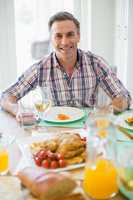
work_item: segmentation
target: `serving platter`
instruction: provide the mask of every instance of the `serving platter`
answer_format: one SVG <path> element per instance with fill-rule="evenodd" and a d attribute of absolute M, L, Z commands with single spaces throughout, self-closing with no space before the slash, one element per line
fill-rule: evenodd
<path fill-rule="evenodd" d="M 33 155 L 30 148 L 31 144 L 33 144 L 35 142 L 40 142 L 52 139 L 56 137 L 56 134 L 52 133 L 49 133 L 51 134 L 45 132 L 44 134 L 41 133 L 40 135 L 32 136 L 25 138 L 22 139 L 17 141 L 18 145 L 23 156 L 26 161 L 27 165 L 33 167 L 37 167 L 34 160 Z M 65 167 L 53 169 L 50 169 L 42 168 L 46 171 L 50 171 L 59 172 L 71 170 L 80 168 L 85 166 L 85 163 L 79 163 L 81 164 L 76 164 L 68 165 Z M 67 131 L 68 135 L 70 133 L 76 133 L 80 134 L 81 137 L 86 137 L 87 134 L 85 130 L 83 129 L 79 129 L 78 131 L 78 128 L 75 132 L 75 130 Z M 61 134 L 64 132 L 59 133 Z"/>

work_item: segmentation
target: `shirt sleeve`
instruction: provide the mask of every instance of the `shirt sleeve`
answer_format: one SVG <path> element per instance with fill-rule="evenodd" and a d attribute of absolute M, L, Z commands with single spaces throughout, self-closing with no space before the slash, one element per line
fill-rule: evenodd
<path fill-rule="evenodd" d="M 34 64 L 19 77 L 16 83 L 12 85 L 6 90 L 2 93 L 2 97 L 9 96 L 15 96 L 17 99 L 18 100 L 22 98 L 24 96 L 30 91 L 36 88 L 36 87 L 38 83 L 38 64 Z"/>
<path fill-rule="evenodd" d="M 124 86 L 121 81 L 117 78 L 116 73 L 115 74 L 111 68 L 110 69 L 107 63 L 102 58 L 98 57 L 96 62 L 95 63 L 95 67 L 98 79 L 99 84 L 103 89 L 110 97 L 112 100 L 115 96 L 116 97 L 122 96 L 126 98 L 130 105 L 131 99 L 131 97 L 128 91 Z"/>

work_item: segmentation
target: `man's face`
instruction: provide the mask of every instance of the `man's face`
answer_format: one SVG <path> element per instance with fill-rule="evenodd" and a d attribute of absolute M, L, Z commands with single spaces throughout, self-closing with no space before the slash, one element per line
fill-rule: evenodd
<path fill-rule="evenodd" d="M 51 41 L 54 48 L 56 52 L 57 56 L 57 57 L 62 58 L 68 58 L 73 55 L 77 52 L 77 45 L 80 39 L 80 35 L 78 30 L 76 26 L 73 21 L 69 20 L 66 20 L 62 21 L 58 21 L 54 22 L 51 28 Z"/>

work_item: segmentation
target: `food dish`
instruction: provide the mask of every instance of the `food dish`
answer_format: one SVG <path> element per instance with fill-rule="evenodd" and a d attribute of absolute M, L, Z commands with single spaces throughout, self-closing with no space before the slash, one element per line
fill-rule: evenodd
<path fill-rule="evenodd" d="M 57 106 L 53 107 L 44 115 L 42 119 L 45 121 L 49 122 L 58 123 L 64 123 L 73 122 L 78 120 L 84 117 L 85 117 L 85 112 L 81 109 L 73 107 L 68 107 Z M 64 117 L 64 120 L 63 120 L 59 118 L 60 114 L 62 117 L 63 115 L 67 117 Z"/>
<path fill-rule="evenodd" d="M 26 187 L 32 195 L 38 199 L 43 200 L 52 200 L 56 198 L 57 199 L 64 199 L 64 195 L 65 196 L 70 193 L 76 188 L 77 184 L 76 182 L 70 175 L 62 173 L 58 174 L 59 173 L 46 173 L 41 169 L 37 169 L 33 167 L 28 167 L 24 169 L 20 171 L 19 171 L 17 175 L 21 181 L 22 185 Z M 51 189 L 52 187 L 53 191 L 51 193 Z M 21 200 L 23 199 L 24 200 L 25 198 L 21 198 Z M 30 198 L 27 199 L 26 197 L 27 200 Z"/>
<path fill-rule="evenodd" d="M 129 125 L 126 121 L 129 117 L 133 117 L 133 113 L 131 112 L 126 112 L 118 116 L 118 118 L 116 120 L 115 124 L 120 126 L 126 129 L 132 130 L 133 132 L 133 126 Z"/>
<path fill-rule="evenodd" d="M 29 137 L 20 141 L 17 141 L 18 144 L 23 155 L 27 161 L 28 162 L 28 166 L 36 166 L 35 162 L 33 158 L 33 155 L 31 151 L 31 144 L 35 143 L 33 142 L 38 142 L 47 141 L 49 138 L 50 140 L 53 139 L 55 136 L 55 134 L 52 134 L 46 133 L 44 134 L 43 134 L 36 136 Z M 83 167 L 85 166 L 85 163 L 82 163 L 78 164 L 74 164 L 68 165 L 65 167 L 54 169 L 46 169 L 44 168 L 45 171 L 54 171 L 58 172 L 70 170 Z M 79 129 L 81 130 L 76 130 L 76 131 L 74 130 L 73 132 L 79 133 L 81 137 L 85 137 L 86 136 L 86 132 L 82 129 L 83 130 Z M 72 134 L 72 131 L 69 131 L 69 133 Z"/>
<path fill-rule="evenodd" d="M 125 120 L 125 121 L 128 125 L 133 126 L 133 116 L 129 117 Z"/>

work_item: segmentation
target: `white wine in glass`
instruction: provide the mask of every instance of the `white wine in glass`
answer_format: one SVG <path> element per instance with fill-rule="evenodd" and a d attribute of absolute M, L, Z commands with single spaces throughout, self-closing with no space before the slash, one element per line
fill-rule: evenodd
<path fill-rule="evenodd" d="M 39 112 L 44 112 L 50 108 L 52 103 L 51 104 L 51 100 L 46 101 L 48 102 L 43 101 L 39 101 L 35 103 L 36 110 Z"/>
<path fill-rule="evenodd" d="M 42 87 L 41 89 L 41 93 L 39 94 L 38 92 L 38 94 L 34 100 L 34 104 L 36 109 L 38 113 L 38 115 L 41 120 L 42 117 L 43 119 L 47 111 L 51 108 L 52 104 L 51 96 L 50 93 L 50 89 L 47 87 Z"/>

